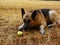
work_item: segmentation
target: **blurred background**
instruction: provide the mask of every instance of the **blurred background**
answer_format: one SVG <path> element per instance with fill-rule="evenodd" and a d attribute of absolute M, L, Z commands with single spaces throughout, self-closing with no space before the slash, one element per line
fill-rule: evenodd
<path fill-rule="evenodd" d="M 19 0 L 22 1 L 60 1 L 60 0 Z M 2 1 L 6 1 L 8 0 L 4 0 Z M 15 1 L 16 1 L 17 0 L 15 0 Z"/>
<path fill-rule="evenodd" d="M 19 9 L 23 8 L 27 11 L 36 9 L 49 8 L 54 10 L 58 13 L 60 14 L 60 1 L 47 1 L 33 0 L 28 0 L 30 1 L 26 0 L 0 0 L 0 45 L 60 45 L 60 27 L 55 26 L 51 28 L 47 28 L 45 29 L 46 31 L 45 35 L 40 34 L 39 30 L 32 30 L 28 31 L 30 30 L 26 31 L 23 31 L 23 33 L 24 33 L 22 37 L 19 37 L 17 36 L 18 26 L 22 24 L 23 22 L 22 23 L 21 10 Z"/>

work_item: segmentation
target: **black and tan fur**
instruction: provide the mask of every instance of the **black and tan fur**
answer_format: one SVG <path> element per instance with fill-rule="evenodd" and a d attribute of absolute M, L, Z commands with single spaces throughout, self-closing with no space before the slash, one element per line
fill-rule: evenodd
<path fill-rule="evenodd" d="M 37 26 L 39 26 L 40 31 L 43 35 L 45 32 L 45 30 L 44 30 L 46 26 L 49 26 L 47 27 L 52 26 L 57 24 L 60 25 L 60 15 L 57 15 L 59 14 L 55 11 L 51 9 L 44 9 L 36 10 L 25 12 L 26 11 L 22 8 L 21 10 L 23 22 L 25 22 L 20 26 L 19 26 L 18 30 L 25 29 L 28 27 L 29 28 Z"/>

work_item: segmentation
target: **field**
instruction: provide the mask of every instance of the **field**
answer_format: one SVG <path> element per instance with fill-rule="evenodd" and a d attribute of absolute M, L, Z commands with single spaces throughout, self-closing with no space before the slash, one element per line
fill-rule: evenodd
<path fill-rule="evenodd" d="M 58 14 L 59 13 L 60 15 L 60 2 L 56 1 L 58 2 L 52 1 L 54 2 L 49 1 L 51 2 L 45 1 L 26 1 L 12 0 L 13 1 L 9 0 L 4 1 L 6 0 L 0 0 L 0 45 L 60 45 L 60 27 L 56 26 L 50 28 L 46 28 L 45 31 L 46 31 L 44 35 L 40 34 L 39 30 L 32 30 L 24 31 L 23 29 L 23 33 L 24 32 L 22 37 L 17 36 L 17 33 L 18 29 L 17 29 L 19 25 L 21 25 L 23 22 L 22 21 L 20 8 L 21 9 L 22 7 L 27 11 L 35 9 L 48 8 L 56 10 Z"/>

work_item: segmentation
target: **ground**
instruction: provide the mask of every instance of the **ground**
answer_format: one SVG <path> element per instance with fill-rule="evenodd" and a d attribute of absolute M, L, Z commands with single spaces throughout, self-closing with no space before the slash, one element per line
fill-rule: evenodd
<path fill-rule="evenodd" d="M 58 14 L 59 13 L 60 15 L 60 6 L 59 8 L 60 4 L 59 6 L 60 2 L 50 2 L 52 1 L 48 2 L 44 2 L 40 1 L 42 2 L 36 1 L 31 1 L 33 2 L 29 1 L 24 2 L 26 1 L 15 1 L 17 0 L 13 1 L 3 1 L 1 0 L 0 3 L 0 45 L 60 45 L 60 27 L 56 26 L 50 28 L 46 28 L 45 31 L 46 31 L 44 35 L 40 34 L 39 30 L 32 30 L 24 31 L 23 29 L 23 36 L 21 37 L 20 38 L 17 34 L 18 29 L 17 29 L 19 25 L 21 25 L 23 23 L 22 20 L 20 10 L 22 7 L 26 10 L 29 11 L 27 10 L 39 9 L 44 8 L 48 8 L 56 10 Z"/>

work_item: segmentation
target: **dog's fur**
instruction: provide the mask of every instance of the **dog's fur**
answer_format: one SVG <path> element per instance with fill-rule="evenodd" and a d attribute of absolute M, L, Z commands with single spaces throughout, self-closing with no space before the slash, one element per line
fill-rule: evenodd
<path fill-rule="evenodd" d="M 29 28 L 37 26 L 39 27 L 41 33 L 44 34 L 45 32 L 45 30 L 44 30 L 46 26 L 50 27 L 48 26 L 53 26 L 57 24 L 60 25 L 60 15 L 55 11 L 51 9 L 44 9 L 36 10 L 25 12 L 23 8 L 21 8 L 22 18 L 24 23 L 20 26 L 19 25 L 18 30 L 25 29 L 28 27 Z"/>

